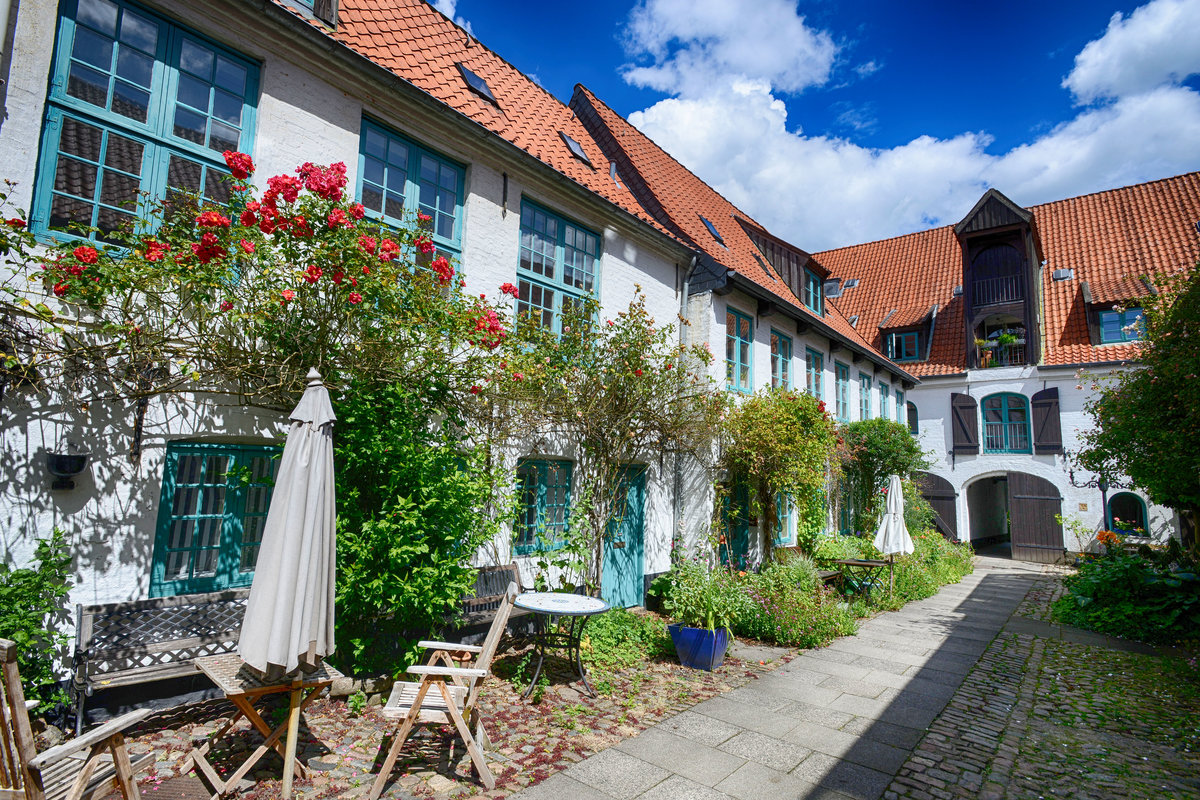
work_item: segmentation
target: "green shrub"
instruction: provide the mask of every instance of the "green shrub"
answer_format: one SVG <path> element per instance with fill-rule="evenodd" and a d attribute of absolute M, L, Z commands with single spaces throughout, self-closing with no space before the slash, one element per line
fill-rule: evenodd
<path fill-rule="evenodd" d="M 431 635 L 474 584 L 476 572 L 468 562 L 480 545 L 497 534 L 497 522 L 486 510 L 493 484 L 483 453 L 467 446 L 451 418 L 433 419 L 430 400 L 402 386 L 365 388 L 355 385 L 336 403 L 335 464 L 338 491 L 337 663 L 344 671 L 399 674 L 421 655 L 414 642 Z"/>
<path fill-rule="evenodd" d="M 780 579 L 785 571 L 768 568 L 763 574 L 747 577 L 742 588 L 747 601 L 741 607 L 733 628 L 735 634 L 781 645 L 805 648 L 824 646 L 837 637 L 852 634 L 857 630 L 854 614 L 833 592 L 817 587 L 801 588 Z"/>
<path fill-rule="evenodd" d="M 927 469 L 927 458 L 905 425 L 882 418 L 847 423 L 842 429 L 847 455 L 844 463 L 842 503 L 849 503 L 852 514 L 852 528 L 866 535 L 873 535 L 883 507 L 883 496 L 879 491 L 884 488 L 890 475 L 897 474 L 906 480 L 913 471 Z"/>
<path fill-rule="evenodd" d="M 673 647 L 664 623 L 658 618 L 635 613 L 619 608 L 589 619 L 580 648 L 590 668 L 600 673 L 610 673 L 617 670 L 634 668 L 652 658 L 673 653 Z"/>
<path fill-rule="evenodd" d="M 18 650 L 18 662 L 26 698 L 39 701 L 35 713 L 43 714 L 67 700 L 66 692 L 58 684 L 54 668 L 55 657 L 70 639 L 66 635 L 55 630 L 55 617 L 63 613 L 68 595 L 71 558 L 62 530 L 55 529 L 51 537 L 38 541 L 35 554 L 36 565 L 30 568 L 13 569 L 0 563 L 0 636 L 16 642 Z"/>
<path fill-rule="evenodd" d="M 874 548 L 871 542 L 862 537 L 834 534 L 818 537 L 813 552 L 814 559 L 818 565 L 827 566 L 830 562 L 841 559 L 878 557 L 878 553 Z"/>
<path fill-rule="evenodd" d="M 668 574 L 670 583 L 668 593 L 664 600 L 664 608 L 673 618 L 686 626 L 711 629 L 729 628 L 746 602 L 746 597 L 728 569 L 722 568 L 712 569 L 696 560 L 685 560 L 674 565 Z"/>
<path fill-rule="evenodd" d="M 1200 623 L 1200 578 L 1196 573 L 1195 565 L 1184 559 L 1163 563 L 1153 557 L 1116 551 L 1100 558 L 1082 563 L 1077 573 L 1063 579 L 1068 593 L 1054 603 L 1054 615 L 1061 622 L 1101 633 L 1152 642 L 1168 642 L 1194 635 Z"/>

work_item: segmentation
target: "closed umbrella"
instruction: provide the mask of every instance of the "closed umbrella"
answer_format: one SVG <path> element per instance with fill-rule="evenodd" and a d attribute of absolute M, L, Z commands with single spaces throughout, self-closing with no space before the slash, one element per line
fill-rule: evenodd
<path fill-rule="evenodd" d="M 905 525 L 903 491 L 901 480 L 898 475 L 892 475 L 889 480 L 885 510 L 874 540 L 874 546 L 883 554 L 889 557 L 889 592 L 894 588 L 894 554 L 912 554 L 915 548 Z"/>
<path fill-rule="evenodd" d="M 332 425 L 336 418 L 320 374 L 313 368 L 307 375 L 308 386 L 290 418 L 291 422 L 276 479 L 239 641 L 239 654 L 246 663 L 275 680 L 301 669 L 314 670 L 323 658 L 334 650 L 335 505 L 333 461 Z M 289 723 L 284 782 L 285 796 L 289 796 L 301 691 L 297 688 L 292 691 L 292 718 Z"/>

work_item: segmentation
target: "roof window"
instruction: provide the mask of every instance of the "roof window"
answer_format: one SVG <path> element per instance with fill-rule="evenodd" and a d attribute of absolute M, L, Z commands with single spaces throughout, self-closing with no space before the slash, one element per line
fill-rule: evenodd
<path fill-rule="evenodd" d="M 475 73 L 460 62 L 455 62 L 458 68 L 469 88 L 476 93 L 498 107 L 499 105 L 498 101 L 491 91 L 487 83 L 482 77 Z"/>
<path fill-rule="evenodd" d="M 710 233 L 718 243 L 725 247 L 727 247 L 721 235 L 717 230 L 712 222 L 703 215 L 698 215 L 699 217 Z"/>
<path fill-rule="evenodd" d="M 849 323 L 852 327 L 856 327 L 859 320 L 859 315 L 853 315 L 848 318 Z"/>
<path fill-rule="evenodd" d="M 572 155 L 590 167 L 594 167 L 591 161 L 578 142 L 570 136 L 563 132 L 559 131 L 560 136 L 566 144 Z"/>
<path fill-rule="evenodd" d="M 855 278 L 851 278 L 846 280 L 841 288 L 845 289 L 856 288 L 859 284 L 859 279 Z"/>
<path fill-rule="evenodd" d="M 1055 281 L 1064 281 L 1072 279 L 1074 276 L 1074 270 L 1070 268 L 1062 268 L 1058 269 L 1055 269 L 1052 274 L 1052 279 Z"/>

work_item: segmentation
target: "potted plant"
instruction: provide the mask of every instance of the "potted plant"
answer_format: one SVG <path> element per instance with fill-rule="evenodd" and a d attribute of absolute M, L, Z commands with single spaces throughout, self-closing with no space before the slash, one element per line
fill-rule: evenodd
<path fill-rule="evenodd" d="M 678 657 L 684 666 L 709 671 L 721 665 L 730 639 L 730 626 L 737 607 L 737 601 L 740 591 L 731 574 L 722 569 L 714 570 L 696 561 L 686 561 L 675 565 L 670 574 L 670 590 L 664 604 L 668 613 L 679 621 L 668 626 Z"/>
<path fill-rule="evenodd" d="M 1018 343 L 1018 337 L 1013 333 L 1006 331 L 1000 334 L 999 334 L 996 340 L 997 345 L 1004 347 L 1013 345 Z"/>

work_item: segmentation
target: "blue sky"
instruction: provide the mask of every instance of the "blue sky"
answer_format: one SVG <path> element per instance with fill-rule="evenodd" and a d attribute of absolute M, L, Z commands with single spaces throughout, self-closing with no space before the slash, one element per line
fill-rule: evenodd
<path fill-rule="evenodd" d="M 575 83 L 583 83 L 734 202 L 778 234 L 811 251 L 889 236 L 957 221 L 990 185 L 1024 206 L 1200 169 L 1200 0 L 1133 2 L 1008 2 L 998 15 L 981 3 L 953 2 L 738 0 L 646 0 L 573 4 L 506 0 L 440 0 L 437 6 L 469 26 L 480 40 L 566 101 Z"/>

